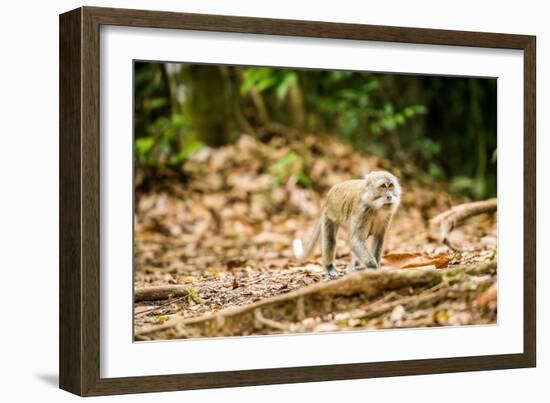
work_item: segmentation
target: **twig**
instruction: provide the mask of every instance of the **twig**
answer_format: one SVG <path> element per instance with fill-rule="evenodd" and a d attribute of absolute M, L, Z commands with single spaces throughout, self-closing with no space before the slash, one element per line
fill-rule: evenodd
<path fill-rule="evenodd" d="M 173 299 L 147 310 L 139 312 L 134 315 L 136 318 L 142 316 L 143 316 L 149 313 L 157 310 L 167 306 L 185 299 L 189 297 L 186 295 L 184 296 Z"/>
<path fill-rule="evenodd" d="M 134 296 L 134 302 L 164 300 L 172 297 L 187 296 L 189 295 L 189 289 L 187 286 L 177 285 L 164 285 L 162 286 L 156 286 L 140 288 L 135 289 Z"/>

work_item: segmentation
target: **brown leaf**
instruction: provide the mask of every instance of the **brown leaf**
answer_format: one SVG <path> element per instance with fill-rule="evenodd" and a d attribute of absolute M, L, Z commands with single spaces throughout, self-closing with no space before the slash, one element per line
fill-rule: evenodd
<path fill-rule="evenodd" d="M 239 267 L 243 267 L 246 264 L 247 260 L 245 257 L 235 257 L 237 258 L 229 259 L 225 260 L 224 264 L 227 270 L 232 270 Z"/>
<path fill-rule="evenodd" d="M 252 242 L 256 244 L 260 244 L 269 243 L 269 244 L 280 243 L 286 245 L 290 244 L 289 239 L 290 237 L 286 235 L 272 232 L 263 232 L 253 237 Z"/>
<path fill-rule="evenodd" d="M 277 258 L 269 261 L 269 267 L 276 267 L 283 268 L 288 266 L 290 262 L 290 259 L 288 258 Z"/>
<path fill-rule="evenodd" d="M 453 255 L 447 253 L 433 254 L 429 254 L 425 252 L 400 252 L 398 253 L 391 253 L 384 256 L 382 260 L 382 264 L 399 268 L 409 268 L 433 265 L 438 268 L 442 268 L 447 266 Z"/>
<path fill-rule="evenodd" d="M 496 306 L 497 296 L 497 286 L 496 281 L 493 285 L 480 295 L 476 298 L 475 302 L 477 306 L 482 307 L 484 307 L 491 303 L 495 304 Z"/>

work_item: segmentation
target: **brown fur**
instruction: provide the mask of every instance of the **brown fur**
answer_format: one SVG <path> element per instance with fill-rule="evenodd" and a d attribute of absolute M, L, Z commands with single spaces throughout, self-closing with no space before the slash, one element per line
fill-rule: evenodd
<path fill-rule="evenodd" d="M 329 190 L 320 218 L 304 251 L 301 246 L 301 242 L 296 239 L 294 244 L 296 257 L 303 259 L 311 254 L 320 235 L 321 238 L 321 249 L 323 263 L 331 277 L 338 275 L 333 263 L 337 231 L 341 227 L 347 230 L 353 258 L 349 267 L 354 270 L 361 267 L 378 268 L 380 261 L 385 235 L 394 214 L 400 202 L 401 190 L 398 179 L 387 171 L 374 171 L 361 180 L 351 180 L 340 183 L 334 186 Z M 372 246 L 370 251 L 367 242 L 368 237 L 372 237 Z"/>

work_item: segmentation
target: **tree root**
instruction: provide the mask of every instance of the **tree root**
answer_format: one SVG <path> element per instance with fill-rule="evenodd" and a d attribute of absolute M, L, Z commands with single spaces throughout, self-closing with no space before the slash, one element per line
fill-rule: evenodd
<path fill-rule="evenodd" d="M 189 288 L 187 286 L 177 285 L 166 285 L 162 286 L 158 286 L 139 288 L 135 289 L 134 296 L 134 302 L 149 301 L 163 300 L 168 299 L 174 297 L 179 297 L 186 296 L 190 294 Z"/>
<path fill-rule="evenodd" d="M 286 323 L 295 323 L 307 317 L 312 317 L 349 310 L 349 298 L 358 297 L 364 302 L 380 296 L 385 291 L 419 287 L 431 287 L 443 281 L 441 270 L 429 269 L 408 269 L 406 270 L 386 270 L 355 272 L 333 281 L 311 285 L 298 290 L 270 298 L 245 306 L 225 309 L 215 314 L 207 314 L 202 317 L 189 319 L 183 318 L 172 319 L 161 325 L 154 325 L 136 332 L 136 339 L 167 339 L 187 337 L 207 337 L 241 335 L 249 334 L 263 327 L 284 331 L 287 327 Z"/>
<path fill-rule="evenodd" d="M 355 309 L 335 315 L 329 322 L 337 326 L 346 328 L 347 321 L 370 321 L 388 315 L 400 306 L 408 312 L 419 312 L 424 309 L 431 310 L 429 317 L 424 320 L 418 318 L 401 321 L 397 327 L 411 327 L 434 326 L 433 312 L 436 306 L 440 309 L 451 301 L 468 299 L 474 291 L 469 283 L 464 286 L 459 286 L 452 280 L 458 275 L 489 277 L 483 281 L 476 281 L 476 285 L 482 287 L 493 285 L 474 300 L 474 304 L 482 308 L 486 306 L 488 301 L 493 304 L 492 309 L 496 309 L 496 298 L 494 274 L 496 273 L 496 261 L 473 266 L 461 267 L 445 270 L 441 270 L 444 274 L 443 281 L 430 288 L 423 290 L 418 294 L 409 296 L 393 292 L 386 293 L 384 297 Z M 291 326 L 291 331 L 298 333 L 312 330 L 310 323 L 301 322 Z"/>
<path fill-rule="evenodd" d="M 455 206 L 448 210 L 436 216 L 430 220 L 430 226 L 439 226 L 440 240 L 454 250 L 460 250 L 460 248 L 456 247 L 448 238 L 451 231 L 455 228 L 461 225 L 464 221 L 473 216 L 485 213 L 490 213 L 497 210 L 497 198 L 468 203 Z"/>
<path fill-rule="evenodd" d="M 292 330 L 296 324 L 307 318 L 318 317 L 328 314 L 349 312 L 350 318 L 371 319 L 388 313 L 399 304 L 409 309 L 437 303 L 449 297 L 450 288 L 448 281 L 461 274 L 476 276 L 496 273 L 498 263 L 494 262 L 456 267 L 448 269 L 403 269 L 354 272 L 336 280 L 315 284 L 284 294 L 273 297 L 245 306 L 229 308 L 213 314 L 209 314 L 196 318 L 174 318 L 162 324 L 140 329 L 135 334 L 135 340 L 171 339 L 201 337 L 240 336 L 263 332 L 287 332 Z M 421 288 L 415 295 L 399 297 L 398 290 Z"/>
<path fill-rule="evenodd" d="M 397 306 L 401 305 L 405 308 L 415 308 L 427 303 L 433 303 L 438 302 L 445 298 L 449 289 L 445 287 L 445 283 L 440 283 L 430 289 L 428 294 L 419 296 L 411 296 L 395 300 L 370 309 L 367 307 L 361 314 L 352 315 L 352 318 L 361 319 L 371 319 L 385 314 L 392 311 Z"/>
<path fill-rule="evenodd" d="M 254 317 L 257 322 L 256 324 L 259 329 L 263 328 L 265 326 L 276 330 L 283 331 L 288 331 L 290 327 L 289 325 L 269 319 L 266 319 L 263 315 L 260 308 L 256 308 L 254 311 Z"/>

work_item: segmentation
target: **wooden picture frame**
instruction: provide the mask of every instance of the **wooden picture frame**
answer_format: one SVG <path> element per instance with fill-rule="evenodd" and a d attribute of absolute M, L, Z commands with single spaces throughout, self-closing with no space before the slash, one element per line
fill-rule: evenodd
<path fill-rule="evenodd" d="M 535 76 L 536 42 L 534 36 L 366 25 L 193 14 L 83 7 L 60 15 L 60 345 L 60 388 L 83 396 L 304 382 L 516 368 L 533 367 L 536 362 L 536 313 L 535 309 L 536 243 L 536 149 L 535 144 L 536 80 Z M 524 184 L 523 353 L 496 355 L 316 366 L 117 378 L 100 378 L 100 326 L 99 303 L 100 284 L 99 269 L 100 226 L 99 115 L 100 29 L 102 25 L 160 28 L 360 40 L 522 50 L 524 54 Z"/>

